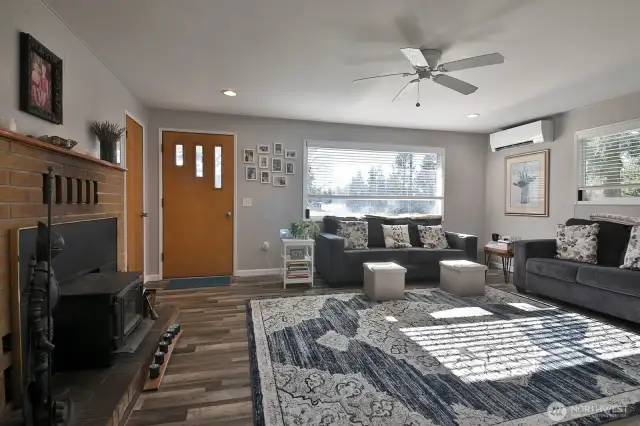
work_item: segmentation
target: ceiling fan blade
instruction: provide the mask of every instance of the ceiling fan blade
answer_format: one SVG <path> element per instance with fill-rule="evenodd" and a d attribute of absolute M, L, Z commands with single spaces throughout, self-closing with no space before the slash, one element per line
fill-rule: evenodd
<path fill-rule="evenodd" d="M 413 67 L 427 67 L 428 64 L 423 54 L 420 49 L 410 48 L 402 48 L 401 51 L 409 61 Z"/>
<path fill-rule="evenodd" d="M 369 77 L 353 80 L 354 83 L 366 80 L 381 78 L 392 76 L 396 76 L 400 75 L 404 77 L 411 75 L 413 75 L 409 73 L 394 73 L 392 74 L 388 74 L 376 76 Z"/>
<path fill-rule="evenodd" d="M 416 85 L 419 84 L 419 79 L 414 79 L 407 83 L 402 89 L 396 96 L 393 100 L 393 102 L 400 100 L 406 96 L 409 92 L 411 92 Z"/>
<path fill-rule="evenodd" d="M 467 95 L 473 93 L 478 89 L 477 87 L 458 79 L 445 74 L 440 74 L 432 78 L 434 82 L 456 91 L 462 94 Z"/>
<path fill-rule="evenodd" d="M 504 57 L 499 53 L 492 53 L 489 54 L 473 57 L 451 62 L 446 63 L 439 65 L 439 71 L 448 72 L 486 66 L 504 63 Z"/>

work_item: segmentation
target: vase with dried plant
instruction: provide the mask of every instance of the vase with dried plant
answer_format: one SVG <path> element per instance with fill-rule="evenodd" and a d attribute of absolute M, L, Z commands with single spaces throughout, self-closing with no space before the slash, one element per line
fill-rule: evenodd
<path fill-rule="evenodd" d="M 118 143 L 121 137 L 125 133 L 125 128 L 120 127 L 118 123 L 107 121 L 93 121 L 91 125 L 92 130 L 100 142 L 100 159 L 114 163 L 119 163 L 117 153 L 118 147 Z"/>

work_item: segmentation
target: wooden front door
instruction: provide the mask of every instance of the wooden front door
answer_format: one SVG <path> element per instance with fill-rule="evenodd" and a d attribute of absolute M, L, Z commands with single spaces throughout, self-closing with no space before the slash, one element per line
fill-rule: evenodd
<path fill-rule="evenodd" d="M 127 251 L 127 259 L 128 271 L 143 272 L 144 264 L 144 219 L 148 214 L 144 212 L 143 177 L 143 129 L 141 125 L 127 115 L 126 120 L 126 145 L 125 149 L 126 185 Z"/>
<path fill-rule="evenodd" d="M 167 278 L 229 275 L 233 274 L 233 226 L 234 204 L 234 136 L 175 132 L 163 132 L 162 143 L 163 189 L 163 277 Z"/>

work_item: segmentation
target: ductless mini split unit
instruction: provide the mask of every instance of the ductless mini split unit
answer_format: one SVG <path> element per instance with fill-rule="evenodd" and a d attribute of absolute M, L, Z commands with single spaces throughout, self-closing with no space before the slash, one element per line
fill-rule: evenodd
<path fill-rule="evenodd" d="M 504 150 L 520 146 L 553 141 L 553 120 L 541 120 L 495 133 L 490 135 L 490 145 L 493 152 Z"/>

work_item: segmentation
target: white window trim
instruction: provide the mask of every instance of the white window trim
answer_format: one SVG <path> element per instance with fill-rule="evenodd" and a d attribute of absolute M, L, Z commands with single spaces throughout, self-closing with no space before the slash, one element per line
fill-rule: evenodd
<path fill-rule="evenodd" d="M 307 173 L 308 170 L 307 157 L 308 146 L 315 146 L 331 148 L 371 150 L 375 151 L 412 152 L 423 154 L 428 153 L 438 154 L 442 155 L 442 182 L 443 194 L 446 194 L 446 180 L 445 167 L 446 161 L 445 148 L 416 145 L 403 145 L 384 143 L 370 143 L 339 141 L 325 141 L 321 140 L 305 139 L 303 145 L 303 167 L 302 172 L 303 178 L 302 193 L 302 217 L 305 217 L 308 200 Z M 443 200 L 442 207 L 442 216 L 444 221 L 445 208 L 444 195 L 421 198 L 409 198 L 401 196 L 385 196 L 385 199 L 416 200 L 420 201 L 425 200 Z M 378 197 L 356 196 L 330 196 L 334 199 L 371 199 L 375 200 L 379 199 Z M 310 215 L 310 220 L 321 220 L 325 216 L 314 215 Z"/>
<path fill-rule="evenodd" d="M 640 197 L 626 197 L 608 198 L 604 200 L 588 201 L 578 201 L 578 190 L 585 189 L 589 189 L 581 186 L 581 177 L 582 167 L 580 155 L 580 148 L 581 140 L 594 137 L 605 136 L 640 128 L 640 118 L 593 128 L 582 130 L 575 133 L 574 144 L 574 160 L 575 172 L 574 176 L 575 182 L 575 199 L 577 205 L 640 205 Z M 631 187 L 637 185 L 629 185 L 623 187 Z"/>

